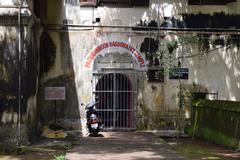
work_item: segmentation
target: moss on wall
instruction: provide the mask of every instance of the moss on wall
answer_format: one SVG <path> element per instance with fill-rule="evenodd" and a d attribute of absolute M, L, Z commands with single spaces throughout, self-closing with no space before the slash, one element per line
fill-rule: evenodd
<path fill-rule="evenodd" d="M 197 125 L 196 126 L 192 126 L 186 129 L 185 132 L 186 133 L 191 136 L 193 135 L 194 136 L 202 138 L 209 141 L 213 142 L 217 144 L 231 148 L 237 148 L 239 141 L 237 139 L 229 137 L 222 133 L 218 131 L 214 130 L 210 128 L 205 127 L 201 127 Z"/>
<path fill-rule="evenodd" d="M 198 107 L 199 108 L 203 107 L 208 108 L 215 109 L 223 111 L 228 111 L 240 113 L 240 102 L 225 101 L 213 100 L 215 101 L 205 100 L 199 100 L 194 102 L 194 106 Z"/>
<path fill-rule="evenodd" d="M 151 111 L 148 107 L 141 104 L 139 109 L 138 125 L 138 129 L 141 130 L 172 130 L 176 128 L 176 120 L 177 120 L 176 116 L 177 115 L 172 112 L 171 113 L 158 111 Z"/>
<path fill-rule="evenodd" d="M 139 114 L 138 121 L 139 119 L 138 125 L 138 129 L 141 130 L 147 130 L 149 127 L 149 117 L 151 113 L 150 109 L 148 109 L 145 105 L 141 104 L 138 106 L 140 107 L 139 110 L 140 108 Z"/>
<path fill-rule="evenodd" d="M 204 127 L 202 128 L 198 128 L 196 134 L 197 132 L 197 136 L 199 136 L 203 138 L 216 143 L 221 145 L 233 148 L 237 146 L 238 145 L 238 141 L 236 139 L 229 137 L 224 134 L 220 132 L 209 128 L 204 128 Z"/>
<path fill-rule="evenodd" d="M 238 102 L 224 101 L 220 101 L 214 100 L 216 101 L 204 100 L 198 100 L 193 103 L 193 110 L 194 112 L 192 116 L 192 126 L 188 129 L 188 133 L 192 135 L 193 136 L 200 137 L 218 144 L 233 148 L 237 148 L 240 141 L 240 103 Z"/>

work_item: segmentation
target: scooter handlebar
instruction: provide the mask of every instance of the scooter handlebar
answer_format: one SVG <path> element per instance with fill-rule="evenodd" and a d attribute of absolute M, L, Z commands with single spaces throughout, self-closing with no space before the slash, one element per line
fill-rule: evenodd
<path fill-rule="evenodd" d="M 93 107 L 100 102 L 97 102 L 99 101 L 95 102 L 92 102 L 86 105 L 85 110 L 89 109 Z"/>

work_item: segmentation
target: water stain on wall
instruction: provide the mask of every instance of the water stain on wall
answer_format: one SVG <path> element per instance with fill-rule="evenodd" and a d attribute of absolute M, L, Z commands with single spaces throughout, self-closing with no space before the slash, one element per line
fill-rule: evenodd
<path fill-rule="evenodd" d="M 1 33 L 0 38 L 0 71 L 1 75 L 0 80 L 0 86 L 1 90 L 0 95 L 0 118 L 2 119 L 3 114 L 6 113 L 12 113 L 17 110 L 15 106 L 17 105 L 18 85 L 18 58 L 16 30 L 10 27 L 6 28 L 4 33 Z M 3 112 L 7 110 L 9 111 L 7 112 Z M 12 110 L 13 112 L 10 111 Z"/>

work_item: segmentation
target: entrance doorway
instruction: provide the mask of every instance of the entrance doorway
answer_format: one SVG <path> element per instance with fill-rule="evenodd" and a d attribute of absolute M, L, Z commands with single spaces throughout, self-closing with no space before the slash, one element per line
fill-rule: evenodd
<path fill-rule="evenodd" d="M 106 129 L 132 129 L 136 128 L 136 120 L 135 97 L 135 85 L 131 82 L 134 78 L 134 73 L 95 73 L 93 77 L 95 82 L 93 94 L 98 98 L 99 103 L 97 103 L 96 107 L 102 119 Z"/>

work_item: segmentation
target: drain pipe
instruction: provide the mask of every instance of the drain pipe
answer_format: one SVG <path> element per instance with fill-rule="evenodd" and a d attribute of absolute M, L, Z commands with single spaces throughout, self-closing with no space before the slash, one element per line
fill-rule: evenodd
<path fill-rule="evenodd" d="M 18 60 L 19 60 L 18 65 L 18 69 L 19 73 L 18 78 L 19 85 L 18 86 L 18 128 L 17 135 L 18 133 L 17 138 L 17 146 L 20 146 L 21 140 L 21 97 L 22 99 L 21 92 L 21 57 L 22 59 L 21 55 L 22 51 L 21 38 L 21 0 L 19 0 L 19 4 L 18 9 L 19 9 L 18 16 L 18 39 L 19 43 L 18 46 L 19 51 Z"/>

